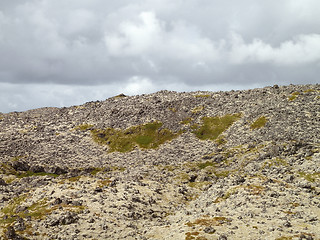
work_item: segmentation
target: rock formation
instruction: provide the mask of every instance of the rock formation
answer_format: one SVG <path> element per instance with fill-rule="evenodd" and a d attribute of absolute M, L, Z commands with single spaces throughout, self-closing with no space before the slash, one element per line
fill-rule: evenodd
<path fill-rule="evenodd" d="M 161 91 L 153 94 L 134 96 L 119 95 L 103 101 L 89 102 L 83 105 L 64 108 L 42 108 L 24 112 L 0 113 L 0 239 L 191 239 L 203 240 L 220 239 L 320 239 L 320 85 L 302 85 L 276 86 L 243 91 L 178 93 L 170 91 Z"/>

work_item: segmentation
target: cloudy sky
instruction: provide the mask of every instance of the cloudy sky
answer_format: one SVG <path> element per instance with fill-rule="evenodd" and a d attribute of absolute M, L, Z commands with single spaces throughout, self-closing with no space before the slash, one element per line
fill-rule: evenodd
<path fill-rule="evenodd" d="M 102 100 L 120 93 L 131 95 L 153 92 L 164 89 L 180 91 L 245 89 L 273 85 L 320 83 L 320 0 L 314 0 L 151 0 L 0 0 L 0 112 L 19 111 L 45 106 L 70 106 L 94 100 Z"/>

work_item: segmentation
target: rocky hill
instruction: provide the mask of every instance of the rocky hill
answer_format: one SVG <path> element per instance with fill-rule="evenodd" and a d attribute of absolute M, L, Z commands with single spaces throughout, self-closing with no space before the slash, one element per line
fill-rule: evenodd
<path fill-rule="evenodd" d="M 90 102 L 83 105 L 64 108 L 45 108 L 5 114 L 0 114 L 0 239 L 182 239 L 188 240 L 235 239 L 320 239 L 320 85 L 302 85 L 276 86 L 243 91 L 178 93 L 169 91 L 162 91 L 152 94 L 128 97 L 121 95 L 102 101 Z"/>

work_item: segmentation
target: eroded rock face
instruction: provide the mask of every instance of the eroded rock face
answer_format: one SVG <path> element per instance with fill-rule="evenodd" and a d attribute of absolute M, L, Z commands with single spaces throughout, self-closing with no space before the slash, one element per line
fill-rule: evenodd
<path fill-rule="evenodd" d="M 11 239 L 253 239 L 320 239 L 320 233 L 320 85 L 293 86 L 295 85 L 269 87 L 244 91 L 180 93 L 165 91 L 147 95 L 129 97 L 122 95 L 99 102 L 92 102 L 68 108 L 46 108 L 17 113 L 1 114 L 0 122 L 0 238 Z M 118 129 L 121 134 L 112 138 L 113 144 L 123 144 L 113 149 L 130 149 L 123 153 L 115 151 L 111 152 L 106 135 L 99 144 L 93 137 L 92 132 L 107 128 Z M 139 133 L 139 127 L 152 122 L 161 123 L 161 130 L 145 129 Z M 166 130 L 178 134 L 172 139 L 161 142 L 161 134 L 167 134 Z M 238 116 L 234 120 L 228 116 Z M 129 138 L 135 143 L 127 143 Z M 148 146 L 142 150 L 138 146 Z M 203 124 L 205 118 L 208 125 Z"/>

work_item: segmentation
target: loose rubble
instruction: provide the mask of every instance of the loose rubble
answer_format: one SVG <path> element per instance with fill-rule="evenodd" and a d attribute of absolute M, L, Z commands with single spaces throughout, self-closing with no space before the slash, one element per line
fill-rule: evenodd
<path fill-rule="evenodd" d="M 243 91 L 178 93 L 169 91 L 162 91 L 152 94 L 128 97 L 123 94 L 109 99 L 66 108 L 45 108 L 0 115 L 0 239 L 164 239 L 206 240 L 221 239 L 320 239 L 320 85 L 302 85 L 276 86 Z M 158 121 L 163 124 L 162 128 L 175 133 L 174 138 L 149 148 L 141 148 L 137 145 L 125 152 L 109 151 L 108 141 L 98 142 L 93 138 L 92 131 L 109 128 L 125 130 L 137 126 Z M 210 134 L 216 129 L 201 127 L 204 118 L 221 116 L 220 122 L 232 115 L 238 117 L 228 124 L 217 123 L 219 134 L 206 140 L 199 139 L 199 134 Z M 144 136 L 139 141 L 148 146 L 152 146 L 153 139 Z M 212 118 L 215 123 L 219 118 Z"/>

